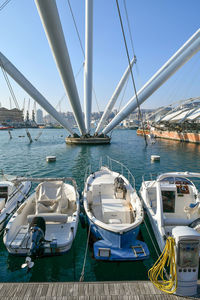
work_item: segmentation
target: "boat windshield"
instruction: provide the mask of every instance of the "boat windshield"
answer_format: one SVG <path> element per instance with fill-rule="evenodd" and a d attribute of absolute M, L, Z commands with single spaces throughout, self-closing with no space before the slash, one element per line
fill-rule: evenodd
<path fill-rule="evenodd" d="M 188 185 L 192 185 L 192 182 L 185 178 L 181 177 L 166 177 L 162 179 L 161 182 L 165 182 L 171 184 L 181 184 L 185 185 L 184 184 Z"/>

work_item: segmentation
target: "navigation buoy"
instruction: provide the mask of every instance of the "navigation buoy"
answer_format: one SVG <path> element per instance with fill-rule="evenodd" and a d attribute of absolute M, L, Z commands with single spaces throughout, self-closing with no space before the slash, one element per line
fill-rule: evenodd
<path fill-rule="evenodd" d="M 47 162 L 52 162 L 56 161 L 56 156 L 47 156 L 46 159 Z"/>
<path fill-rule="evenodd" d="M 160 156 L 158 155 L 151 155 L 151 161 L 160 161 Z"/>

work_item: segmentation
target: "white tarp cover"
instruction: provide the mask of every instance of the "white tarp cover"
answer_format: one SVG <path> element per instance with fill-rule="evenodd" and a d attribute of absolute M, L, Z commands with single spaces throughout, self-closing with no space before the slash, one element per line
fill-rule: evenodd
<path fill-rule="evenodd" d="M 185 109 L 181 109 L 181 110 L 176 111 L 170 114 L 168 114 L 160 121 L 168 121 L 180 114 L 184 111 L 185 111 Z"/>
<path fill-rule="evenodd" d="M 182 111 L 183 112 L 179 114 L 170 120 L 172 122 L 174 122 L 182 120 L 184 118 L 194 110 L 194 108 L 190 109 L 189 109 Z"/>
<path fill-rule="evenodd" d="M 194 111 L 191 115 L 187 117 L 187 120 L 194 120 L 200 117 L 200 108 L 198 108 L 198 109 Z"/>

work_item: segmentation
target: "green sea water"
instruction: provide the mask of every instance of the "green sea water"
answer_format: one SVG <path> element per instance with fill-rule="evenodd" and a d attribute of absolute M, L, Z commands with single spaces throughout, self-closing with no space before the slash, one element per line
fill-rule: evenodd
<path fill-rule="evenodd" d="M 35 129 L 29 130 L 34 141 L 30 144 L 24 129 L 12 130 L 12 139 L 10 139 L 7 131 L 0 131 L 0 169 L 3 169 L 5 173 L 14 175 L 38 177 L 74 177 L 77 182 L 79 191 L 83 190 L 85 171 L 89 163 L 94 171 L 98 169 L 100 156 L 104 158 L 108 155 L 112 158 L 121 162 L 130 169 L 135 178 L 137 191 L 139 190 L 144 173 L 148 177 L 149 173 L 156 174 L 171 171 L 187 171 L 200 172 L 200 145 L 179 142 L 166 140 L 159 140 L 154 144 L 150 144 L 145 148 L 144 138 L 136 136 L 136 131 L 132 130 L 114 130 L 112 134 L 112 141 L 110 145 L 88 146 L 76 146 L 66 145 L 65 140 L 67 133 L 64 129 L 49 129 L 43 130 L 42 134 L 38 141 L 34 140 L 40 131 L 39 129 Z M 61 256 L 47 257 L 36 260 L 34 268 L 28 273 L 20 267 L 24 261 L 24 257 L 16 257 L 9 255 L 0 236 L 0 282 L 17 282 L 21 281 L 25 282 L 54 281 L 79 281 L 81 275 L 87 239 L 87 230 L 82 228 L 79 223 L 77 234 L 73 246 L 69 252 Z M 98 262 L 93 259 L 91 247 L 88 250 L 84 276 L 84 281 L 125 280 L 143 280 L 147 279 L 147 272 L 157 258 L 157 254 L 144 224 L 142 224 L 141 229 L 144 238 L 149 248 L 151 255 L 149 259 L 142 262 Z M 45 157 L 49 155 L 55 155 L 57 159 L 55 163 L 47 163 Z M 160 162 L 152 163 L 150 158 L 153 154 L 161 156 Z M 151 235 L 153 234 L 147 218 L 144 219 L 150 231 Z"/>

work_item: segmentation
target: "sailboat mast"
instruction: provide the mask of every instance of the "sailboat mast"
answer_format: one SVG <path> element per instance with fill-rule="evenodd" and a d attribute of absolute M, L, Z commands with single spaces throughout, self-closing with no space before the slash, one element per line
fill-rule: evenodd
<path fill-rule="evenodd" d="M 92 75 L 93 69 L 92 65 L 93 63 L 93 0 L 86 0 L 85 3 L 85 58 L 84 79 L 84 101 L 85 121 L 85 125 L 87 133 L 91 132 L 90 131 L 91 112 L 92 106 L 92 79 L 93 73 Z"/>

